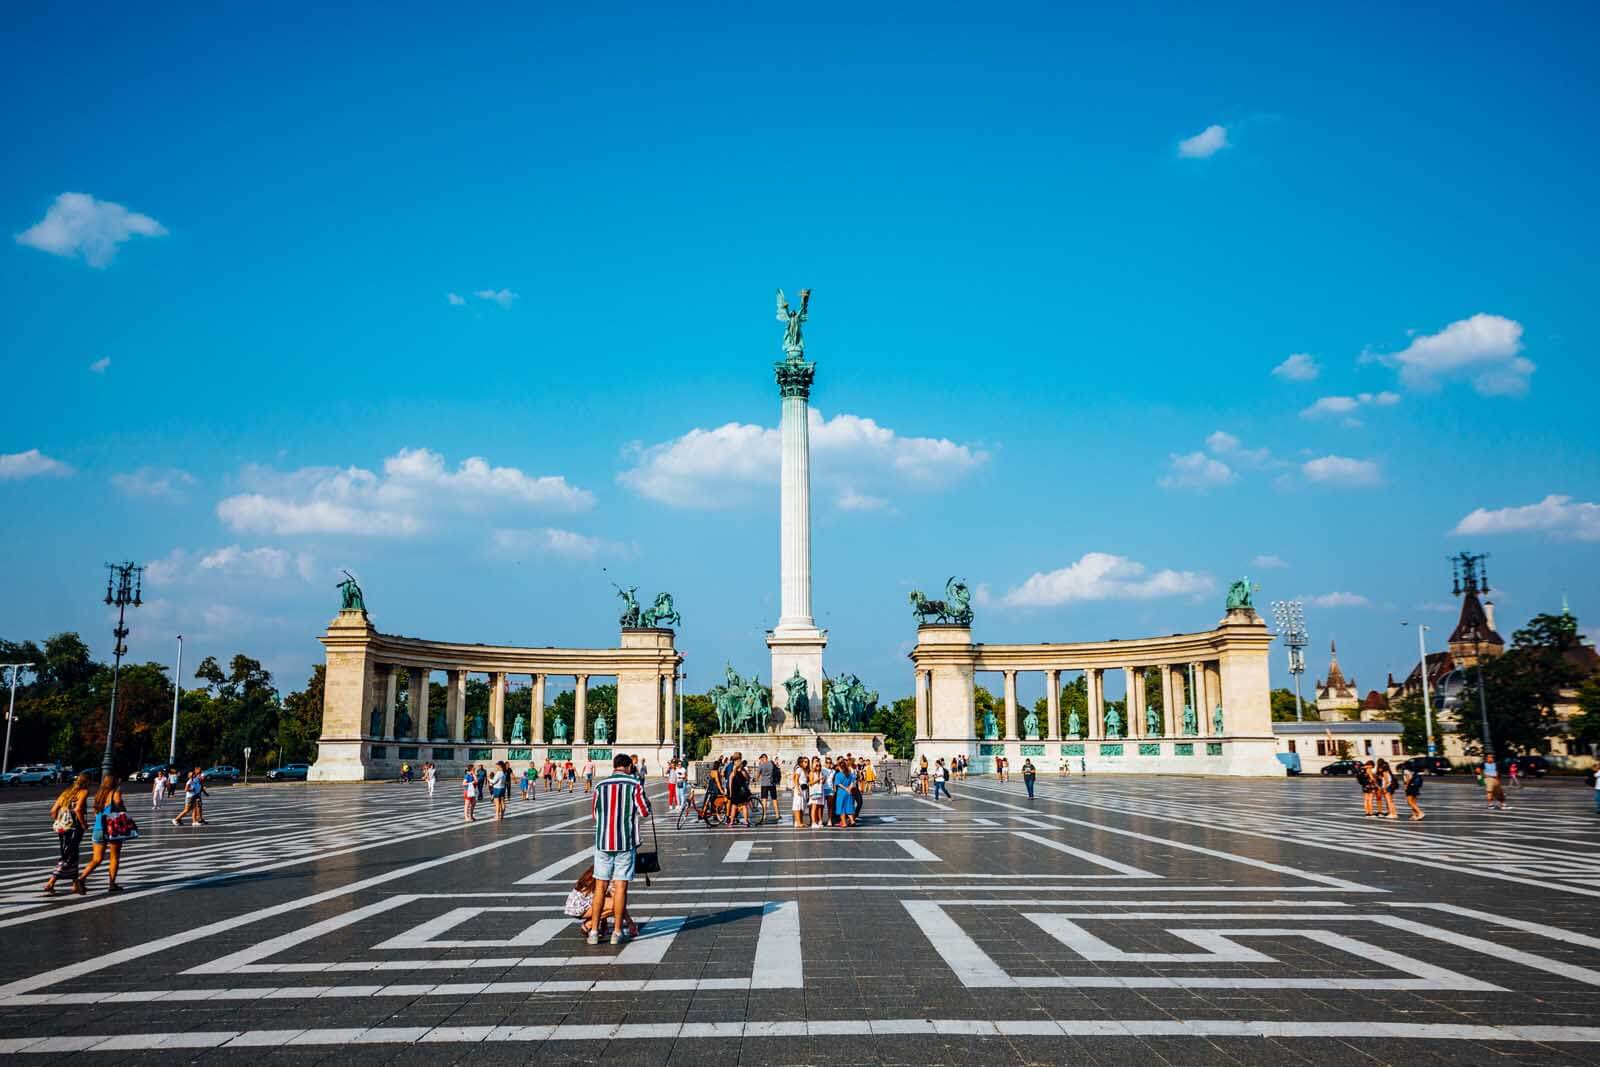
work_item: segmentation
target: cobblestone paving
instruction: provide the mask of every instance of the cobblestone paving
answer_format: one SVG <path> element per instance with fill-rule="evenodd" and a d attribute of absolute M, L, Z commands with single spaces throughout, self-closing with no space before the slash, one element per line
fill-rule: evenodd
<path fill-rule="evenodd" d="M 97 1062 L 284 1061 L 458 1062 L 488 1056 L 519 1063 L 835 1063 L 1600 1063 L 1600 826 L 1590 792 L 1571 780 L 1531 783 L 1506 812 L 1486 813 L 1471 782 L 1429 781 L 1425 822 L 1364 819 L 1355 786 L 1345 781 L 1043 776 L 1030 800 L 1019 783 L 954 782 L 955 801 L 872 797 L 856 831 L 772 826 L 727 831 L 659 825 L 665 871 L 631 897 L 645 935 L 621 947 L 587 945 L 559 908 L 588 855 L 587 798 L 560 793 L 512 803 L 507 821 L 464 824 L 449 785 L 430 801 L 421 785 L 247 787 L 216 790 L 203 828 L 146 816 L 144 837 L 128 846 L 123 894 L 45 899 L 36 894 L 55 853 L 42 798 L 0 807 L 0 932 L 9 951 L 0 986 L 0 1057 L 27 1064 L 79 1053 Z"/>

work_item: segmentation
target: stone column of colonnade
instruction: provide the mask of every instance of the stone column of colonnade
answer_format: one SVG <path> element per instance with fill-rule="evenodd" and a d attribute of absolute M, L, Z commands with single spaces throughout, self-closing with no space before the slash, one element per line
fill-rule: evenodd
<path fill-rule="evenodd" d="M 1060 717 L 1060 670 L 1047 670 L 1046 674 L 1047 696 L 1047 719 L 1045 736 L 1047 741 L 1054 742 L 1059 741 L 1062 735 Z"/>
<path fill-rule="evenodd" d="M 501 743 L 505 740 L 504 723 L 504 709 L 507 681 L 507 672 L 494 672 L 491 676 L 491 686 L 489 716 L 489 742 L 496 744 Z"/>
<path fill-rule="evenodd" d="M 587 723 L 587 690 L 588 674 L 575 675 L 574 712 L 574 723 L 571 738 L 574 743 L 586 743 L 589 739 Z"/>
<path fill-rule="evenodd" d="M 545 674 L 532 674 L 531 714 L 532 722 L 531 738 L 533 744 L 545 744 Z"/>
<path fill-rule="evenodd" d="M 385 672 L 386 676 L 383 681 L 383 691 L 385 695 L 385 704 L 382 719 L 382 737 L 387 738 L 395 738 L 396 712 L 398 701 L 398 668 L 390 665 Z"/>
<path fill-rule="evenodd" d="M 430 727 L 428 679 L 429 672 L 420 668 L 410 668 L 408 675 L 408 699 L 412 716 L 413 736 L 419 739 L 432 739 Z"/>
<path fill-rule="evenodd" d="M 1016 670 L 1005 670 L 1003 674 L 1005 721 L 1003 725 L 1003 736 L 1005 740 L 1017 740 L 1019 736 L 1019 729 L 1016 690 Z"/>
<path fill-rule="evenodd" d="M 466 743 L 466 684 L 468 671 L 462 669 L 448 670 L 447 695 L 447 726 L 451 741 L 458 745 Z"/>
<path fill-rule="evenodd" d="M 1090 681 L 1088 685 L 1086 717 L 1088 721 L 1084 725 L 1085 736 L 1091 736 L 1103 711 L 1104 697 L 1104 670 L 1099 668 L 1090 668 Z"/>
<path fill-rule="evenodd" d="M 1141 670 L 1134 667 L 1124 667 L 1125 696 L 1124 701 L 1124 718 L 1128 719 L 1136 716 L 1140 713 L 1139 706 L 1141 702 L 1139 698 L 1142 691 L 1143 677 Z M 1104 736 L 1103 731 L 1097 736 Z"/>
<path fill-rule="evenodd" d="M 1202 680 L 1202 690 L 1205 694 L 1206 722 L 1210 721 L 1211 710 L 1221 704 L 1224 709 L 1224 734 L 1233 732 L 1228 717 L 1228 711 L 1221 687 L 1221 676 L 1218 661 L 1209 660 L 1200 664 L 1200 676 Z"/>
<path fill-rule="evenodd" d="M 914 670 L 915 736 L 918 740 L 932 737 L 929 721 L 928 681 L 929 671 Z"/>
<path fill-rule="evenodd" d="M 672 724 L 675 722 L 675 672 L 662 675 L 663 711 L 664 718 L 658 717 L 657 743 L 660 744 L 675 736 L 675 730 Z"/>

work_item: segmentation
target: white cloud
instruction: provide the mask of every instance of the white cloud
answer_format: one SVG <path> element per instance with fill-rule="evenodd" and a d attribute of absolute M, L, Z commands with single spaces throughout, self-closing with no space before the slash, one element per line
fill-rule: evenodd
<path fill-rule="evenodd" d="M 106 267 L 114 257 L 119 245 L 135 236 L 164 236 L 168 231 L 150 216 L 129 211 L 120 204 L 98 200 L 90 194 L 66 192 L 59 195 L 49 208 L 42 220 L 15 236 L 17 243 L 63 257 L 82 256 L 89 265 L 98 268 Z"/>
<path fill-rule="evenodd" d="M 1349 592 L 1338 591 L 1309 597 L 1305 600 L 1310 605 L 1321 608 L 1362 607 L 1371 606 L 1371 601 L 1365 596 Z"/>
<path fill-rule="evenodd" d="M 1220 125 L 1212 124 L 1198 134 L 1180 141 L 1176 150 L 1181 158 L 1207 158 L 1224 148 L 1230 147 L 1226 128 Z"/>
<path fill-rule="evenodd" d="M 533 553 L 585 560 L 602 555 L 615 556 L 627 556 L 633 554 L 628 546 L 567 530 L 552 528 L 529 529 L 495 529 L 492 534 L 492 544 L 497 551 L 506 555 Z"/>
<path fill-rule="evenodd" d="M 73 467 L 45 455 L 35 448 L 22 452 L 10 454 L 0 454 L 0 481 L 21 480 L 36 477 L 65 477 L 74 473 Z"/>
<path fill-rule="evenodd" d="M 466 304 L 466 299 L 457 293 L 452 291 L 446 294 L 447 304 L 458 307 Z"/>
<path fill-rule="evenodd" d="M 283 550 L 267 546 L 246 550 L 236 543 L 213 551 L 202 557 L 198 564 L 199 569 L 235 574 L 274 578 L 286 576 L 291 560 L 290 554 Z"/>
<path fill-rule="evenodd" d="M 1392 406 L 1399 403 L 1401 399 L 1400 394 L 1390 391 L 1383 391 L 1376 393 L 1364 392 L 1351 396 L 1336 395 L 1322 397 L 1300 412 L 1302 418 L 1315 418 L 1328 416 L 1349 415 L 1365 406 Z"/>
<path fill-rule="evenodd" d="M 1329 455 L 1304 462 L 1301 466 L 1302 473 L 1310 481 L 1332 485 L 1355 486 L 1369 486 L 1381 484 L 1381 470 L 1378 462 L 1335 455 Z"/>
<path fill-rule="evenodd" d="M 1163 569 L 1152 573 L 1142 564 L 1122 556 L 1090 551 L 1069 566 L 1050 572 L 1038 572 L 1003 596 L 1002 604 L 1019 607 L 1045 607 L 1083 601 L 1142 600 L 1209 592 L 1215 588 L 1215 580 L 1206 573 Z"/>
<path fill-rule="evenodd" d="M 422 448 L 404 449 L 385 460 L 383 475 L 358 467 L 340 468 L 312 467 L 286 473 L 255 466 L 245 468 L 240 479 L 249 491 L 228 497 L 217 505 L 217 515 L 227 526 L 241 533 L 288 535 L 327 533 L 406 537 L 422 533 L 427 524 L 421 516 L 447 510 L 487 511 L 505 505 L 526 506 L 569 512 L 586 510 L 594 505 L 593 493 L 571 485 L 561 476 L 530 476 L 513 467 L 493 467 L 482 457 L 470 457 L 450 472 L 439 454 Z"/>
<path fill-rule="evenodd" d="M 111 364 L 111 357 L 103 357 L 92 362 L 88 368 L 92 373 L 99 374 L 104 374 Z"/>
<path fill-rule="evenodd" d="M 1261 569 L 1275 569 L 1284 568 L 1289 565 L 1280 557 L 1274 554 L 1259 554 L 1252 559 L 1250 566 Z"/>
<path fill-rule="evenodd" d="M 315 573 L 315 557 L 303 552 L 296 554 L 271 546 L 261 546 L 247 549 L 238 544 L 231 544 L 196 556 L 181 548 L 174 548 L 166 557 L 146 563 L 145 580 L 154 586 L 189 585 L 209 577 L 222 577 L 256 579 L 283 579 L 292 571 L 304 581 L 311 581 Z"/>
<path fill-rule="evenodd" d="M 617 476 L 617 482 L 648 498 L 679 507 L 732 507 L 748 502 L 753 488 L 776 485 L 780 472 L 780 431 L 776 428 L 729 422 L 713 429 L 694 429 L 680 437 L 650 446 L 633 445 L 628 451 L 634 465 Z M 814 481 L 840 493 L 853 492 L 864 498 L 873 490 L 931 491 L 945 488 L 988 461 L 987 452 L 942 438 L 905 437 L 869 418 L 843 414 L 827 419 L 815 408 L 810 409 L 809 433 Z"/>
<path fill-rule="evenodd" d="M 1600 504 L 1588 502 L 1573 503 L 1571 496 L 1552 494 L 1535 504 L 1494 509 L 1477 508 L 1461 519 L 1452 532 L 1466 535 L 1541 532 L 1558 538 L 1588 541 L 1600 540 Z"/>
<path fill-rule="evenodd" d="M 1158 486 L 1168 489 L 1190 489 L 1203 490 L 1227 484 L 1235 480 L 1235 472 L 1226 464 L 1199 451 L 1185 454 L 1170 454 L 1170 469 L 1168 474 L 1159 479 Z"/>
<path fill-rule="evenodd" d="M 182 470 L 166 468 L 140 467 L 131 472 L 113 475 L 111 481 L 115 487 L 128 496 L 138 497 L 142 496 L 175 498 L 181 496 L 184 489 L 196 483 L 194 477 Z"/>
<path fill-rule="evenodd" d="M 1229 432 L 1218 430 L 1207 436 L 1206 445 L 1212 453 L 1226 457 L 1243 466 L 1258 468 L 1280 465 L 1277 461 L 1273 461 L 1269 448 L 1251 449 L 1244 448 L 1239 438 Z"/>
<path fill-rule="evenodd" d="M 503 288 L 499 290 L 488 289 L 475 291 L 473 295 L 480 299 L 492 302 L 498 305 L 503 309 L 509 310 L 515 301 L 519 298 L 519 294 L 511 290 Z"/>
<path fill-rule="evenodd" d="M 1514 320 L 1493 314 L 1478 313 L 1468 318 L 1451 323 L 1439 333 L 1415 337 L 1407 348 L 1395 355 L 1378 357 L 1382 361 L 1399 367 L 1402 382 L 1409 387 L 1426 390 L 1436 389 L 1444 381 L 1460 377 L 1469 378 L 1477 392 L 1487 396 L 1520 394 L 1526 391 L 1536 364 L 1521 356 L 1523 326 Z"/>
<path fill-rule="evenodd" d="M 862 511 L 885 510 L 889 505 L 888 500 L 882 497 L 868 495 L 859 492 L 852 488 L 846 487 L 840 493 L 837 502 L 838 509 L 846 511 Z"/>
<path fill-rule="evenodd" d="M 1296 353 L 1289 356 L 1270 371 L 1273 375 L 1289 381 L 1308 381 L 1316 379 L 1320 373 L 1320 366 L 1312 355 L 1304 353 Z"/>

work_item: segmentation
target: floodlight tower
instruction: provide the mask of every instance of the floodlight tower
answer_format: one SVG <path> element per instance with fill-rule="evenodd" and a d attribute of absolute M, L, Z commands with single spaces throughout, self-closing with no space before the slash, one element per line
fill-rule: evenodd
<path fill-rule="evenodd" d="M 1303 702 L 1301 697 L 1300 678 L 1305 670 L 1303 651 L 1308 643 L 1308 633 L 1306 629 L 1302 601 L 1274 601 L 1272 608 L 1275 620 L 1288 648 L 1289 664 L 1288 669 L 1294 679 L 1296 702 L 1296 722 L 1303 721 Z"/>

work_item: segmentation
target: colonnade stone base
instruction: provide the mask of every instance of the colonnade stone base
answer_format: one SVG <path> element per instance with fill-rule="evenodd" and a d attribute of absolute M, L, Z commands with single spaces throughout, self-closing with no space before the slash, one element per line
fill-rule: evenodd
<path fill-rule="evenodd" d="M 1218 737 L 1197 737 L 1062 741 L 927 739 L 916 741 L 916 758 L 926 756 L 930 764 L 942 757 L 948 765 L 954 756 L 962 753 L 971 761 L 970 773 L 992 774 L 997 756 L 1005 756 L 1012 774 L 1019 774 L 1024 759 L 1031 759 L 1041 776 L 1057 774 L 1062 760 L 1069 762 L 1071 773 L 1140 773 L 1283 777 L 1284 767 L 1276 758 L 1276 742 L 1271 738 L 1222 736 Z"/>
<path fill-rule="evenodd" d="M 738 752 L 753 765 L 762 753 L 779 760 L 786 767 L 790 767 L 801 757 L 840 757 L 848 754 L 854 757 L 867 757 L 875 761 L 886 754 L 883 735 L 866 732 L 823 732 L 808 730 L 780 730 L 760 733 L 720 733 L 712 735 L 709 757 Z"/>

